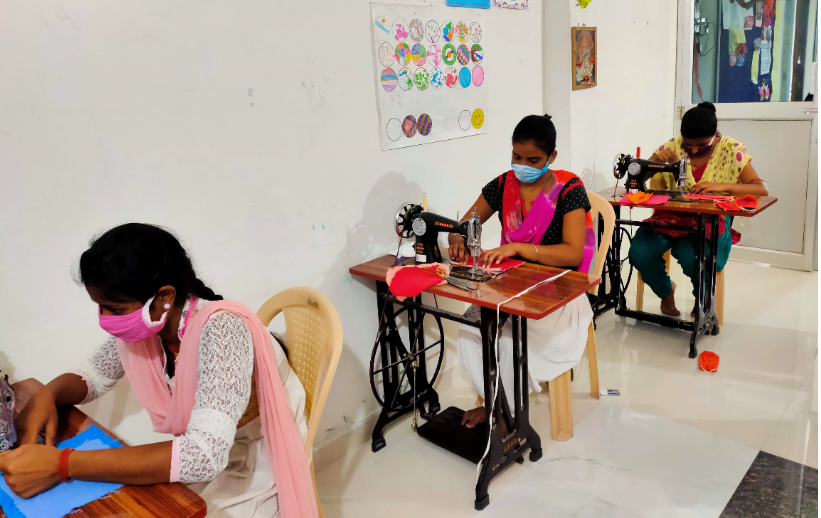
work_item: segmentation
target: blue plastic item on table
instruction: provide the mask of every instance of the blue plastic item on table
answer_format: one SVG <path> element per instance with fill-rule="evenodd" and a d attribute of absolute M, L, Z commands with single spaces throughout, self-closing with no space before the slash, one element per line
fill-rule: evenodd
<path fill-rule="evenodd" d="M 100 498 L 120 488 L 124 484 L 112 483 L 79 481 L 75 480 L 60 484 L 52 489 L 30 499 L 23 499 L 14 494 L 7 485 L 4 478 L 0 477 L 0 507 L 8 518 L 61 518 L 70 513 L 75 509 Z M 86 451 L 122 447 L 117 440 L 110 438 L 97 427 L 92 425 L 89 429 L 57 445 L 58 449 L 73 448 L 78 451 Z"/>

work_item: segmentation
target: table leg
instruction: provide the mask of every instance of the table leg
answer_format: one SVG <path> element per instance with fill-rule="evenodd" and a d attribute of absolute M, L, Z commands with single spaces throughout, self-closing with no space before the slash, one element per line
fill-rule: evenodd
<path fill-rule="evenodd" d="M 697 280 L 696 293 L 695 316 L 690 344 L 689 358 L 696 358 L 698 353 L 697 348 L 697 341 L 699 337 L 701 326 L 705 318 L 704 310 L 705 304 L 705 296 L 704 291 L 706 258 L 705 259 L 706 223 L 707 214 L 699 214 L 698 218 L 696 238 Z"/>
<path fill-rule="evenodd" d="M 608 268 L 611 278 L 611 291 L 615 300 L 616 310 L 622 310 L 626 309 L 626 300 L 622 288 L 622 275 L 620 258 L 621 254 L 622 239 L 621 226 L 619 223 L 621 210 L 621 207 L 615 205 L 614 209 L 616 220 L 610 249 L 608 253 L 611 260 L 610 264 Z"/>
<path fill-rule="evenodd" d="M 384 437 L 384 430 L 393 419 L 388 404 L 382 410 L 372 433 L 372 451 L 376 452 L 387 446 Z M 383 398 L 386 402 L 393 398 L 399 389 L 398 382 L 398 366 L 394 366 L 385 371 L 382 375 Z M 381 296 L 387 289 L 387 284 L 377 282 L 376 290 L 377 294 L 377 307 L 378 329 L 382 329 L 383 325 L 387 320 L 385 315 L 393 315 L 393 305 Z M 380 332 L 378 339 L 382 365 L 387 366 L 397 361 L 398 353 L 390 342 L 389 330 L 385 332 Z"/>
<path fill-rule="evenodd" d="M 715 307 L 715 300 L 717 276 L 717 259 L 719 232 L 719 224 L 720 218 L 724 218 L 724 216 L 714 215 L 712 218 L 711 241 L 711 250 L 709 286 L 708 303 L 706 312 L 709 316 L 712 323 L 711 332 L 712 335 L 719 335 L 719 327 L 717 313 Z"/>
<path fill-rule="evenodd" d="M 414 411 L 414 407 L 427 419 L 439 412 L 439 397 L 427 379 L 427 369 L 424 350 L 424 331 L 423 324 L 426 311 L 422 308 L 407 308 L 409 343 L 407 349 L 402 342 L 395 322 L 394 304 L 385 298 L 388 289 L 386 283 L 377 283 L 377 309 L 379 317 L 379 332 L 377 344 L 372 354 L 380 357 L 382 366 L 381 377 L 383 406 L 372 433 L 372 451 L 377 452 L 387 445 L 383 434 L 388 426 Z M 371 371 L 372 383 L 375 383 L 375 373 Z M 416 301 L 421 305 L 421 296 Z M 417 367 L 413 369 L 414 361 Z"/>
<path fill-rule="evenodd" d="M 426 354 L 417 355 L 418 366 L 413 381 L 419 395 L 424 391 L 424 397 L 420 397 L 417 406 L 422 417 L 427 419 L 439 412 L 440 408 L 438 395 L 433 388 L 428 382 Z M 425 337 L 424 320 L 425 312 L 419 308 L 408 312 L 416 311 L 415 321 L 418 323 L 418 334 L 416 337 L 416 346 L 411 354 L 425 350 Z M 422 297 L 421 294 L 415 299 L 418 304 L 422 305 Z M 410 343 L 413 344 L 413 338 Z"/>
<path fill-rule="evenodd" d="M 496 394 L 497 359 L 493 341 L 497 331 L 495 310 L 483 308 L 481 315 L 481 329 L 483 348 L 483 368 L 485 399 L 485 406 L 488 417 L 490 446 L 484 459 L 481 463 L 480 473 L 476 486 L 475 510 L 483 510 L 489 503 L 488 487 L 491 480 L 513 462 L 522 462 L 524 454 L 530 448 L 530 460 L 534 462 L 542 457 L 541 439 L 531 426 L 529 420 L 529 404 L 527 384 L 527 342 L 526 319 L 512 316 L 513 338 L 514 384 L 513 388 L 515 415 L 511 420 L 502 381 L 498 380 L 500 390 Z"/>

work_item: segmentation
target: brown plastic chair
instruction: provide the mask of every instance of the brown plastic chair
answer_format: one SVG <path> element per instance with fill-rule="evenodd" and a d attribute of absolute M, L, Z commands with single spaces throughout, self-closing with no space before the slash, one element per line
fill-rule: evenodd
<path fill-rule="evenodd" d="M 550 403 L 551 425 L 551 435 L 554 440 L 565 441 L 573 436 L 571 373 L 569 370 L 548 383 Z M 615 211 L 608 201 L 598 194 L 588 191 L 587 195 L 591 205 L 590 215 L 595 221 L 600 213 L 604 222 L 603 232 L 597 253 L 595 263 L 591 273 L 597 276 L 602 276 L 605 259 L 612 240 L 615 224 Z M 591 321 L 588 328 L 587 348 L 590 374 L 591 396 L 599 399 L 599 386 L 596 344 L 594 326 Z M 598 286 L 591 289 L 590 293 L 595 295 L 598 290 Z"/>
<path fill-rule="evenodd" d="M 337 312 L 327 297 L 318 290 L 310 287 L 294 287 L 283 291 L 272 297 L 262 305 L 257 314 L 264 325 L 268 326 L 277 315 L 284 312 L 289 363 L 302 384 L 306 393 L 305 411 L 308 423 L 308 432 L 305 445 L 305 453 L 311 464 L 311 471 L 320 517 L 324 516 L 317 492 L 312 454 L 314 440 L 342 350 L 343 336 L 341 322 Z"/>

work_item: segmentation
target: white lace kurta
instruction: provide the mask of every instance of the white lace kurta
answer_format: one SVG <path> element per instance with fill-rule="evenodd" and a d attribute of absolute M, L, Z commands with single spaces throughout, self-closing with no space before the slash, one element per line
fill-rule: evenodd
<path fill-rule="evenodd" d="M 174 448 L 178 451 L 179 466 L 172 466 L 171 479 L 187 483 L 207 501 L 210 517 L 267 518 L 278 516 L 277 492 L 263 445 L 259 417 L 238 430 L 237 425 L 248 404 L 254 367 L 253 344 L 250 331 L 240 316 L 219 311 L 210 317 L 203 329 L 199 346 L 198 390 L 186 433 L 174 439 Z M 88 386 L 88 394 L 83 403 L 91 402 L 109 391 L 125 374 L 116 349 L 116 340 L 111 336 L 82 367 L 72 372 L 82 376 Z M 305 391 L 289 364 L 279 344 L 273 340 L 279 372 L 297 427 L 303 439 L 307 436 L 307 424 L 304 411 Z M 180 321 L 180 332 L 190 305 L 186 301 Z M 166 380 L 173 393 L 175 380 L 166 375 Z M 209 302 L 199 300 L 198 308 Z"/>

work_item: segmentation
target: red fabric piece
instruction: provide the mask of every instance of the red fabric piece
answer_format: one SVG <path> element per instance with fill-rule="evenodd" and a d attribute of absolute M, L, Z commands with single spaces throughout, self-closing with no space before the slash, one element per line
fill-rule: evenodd
<path fill-rule="evenodd" d="M 706 163 L 701 166 L 697 168 L 692 170 L 692 174 L 695 181 L 698 182 L 702 179 L 704 172 L 706 171 L 707 163 Z"/>
<path fill-rule="evenodd" d="M 742 209 L 732 200 L 723 200 L 719 201 L 716 201 L 716 205 L 720 208 L 727 211 L 739 211 Z"/>
<path fill-rule="evenodd" d="M 660 210 L 656 210 L 653 216 L 643 221 L 665 225 L 688 226 L 693 228 L 697 228 L 697 216 L 692 216 L 687 213 L 683 213 Z M 680 238 L 686 236 L 688 232 L 679 230 L 675 230 L 656 227 L 655 230 L 660 233 L 675 238 Z M 740 241 L 741 234 L 730 228 L 732 243 L 735 244 Z M 725 232 L 726 226 L 724 217 L 719 217 L 719 236 Z M 712 226 L 708 220 L 706 227 L 706 233 L 708 241 L 710 239 Z"/>
<path fill-rule="evenodd" d="M 427 289 L 437 285 L 447 283 L 444 279 L 449 273 L 449 268 L 445 264 L 435 263 L 430 265 L 426 265 L 406 266 L 389 269 L 386 277 L 386 281 L 392 294 L 400 300 L 410 297 L 415 297 Z"/>
<path fill-rule="evenodd" d="M 709 351 L 705 351 L 700 354 L 699 359 L 699 367 L 703 370 L 707 372 L 716 372 L 718 368 L 720 359 L 718 355 Z"/>
<path fill-rule="evenodd" d="M 745 208 L 757 210 L 759 209 L 759 203 L 757 198 L 749 194 L 735 200 L 736 205 L 740 207 Z"/>

